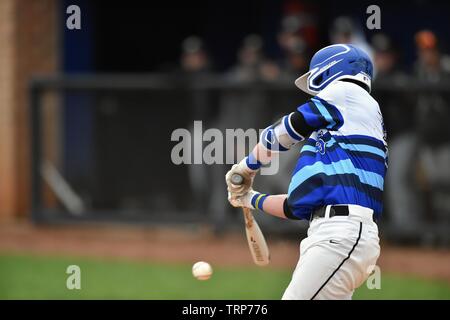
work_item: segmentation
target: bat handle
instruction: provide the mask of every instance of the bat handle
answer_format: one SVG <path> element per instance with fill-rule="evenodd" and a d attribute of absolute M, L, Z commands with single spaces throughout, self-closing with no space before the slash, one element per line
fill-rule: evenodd
<path fill-rule="evenodd" d="M 244 183 L 244 179 L 242 175 L 235 173 L 231 176 L 231 180 L 232 184 L 237 185 L 242 185 Z"/>

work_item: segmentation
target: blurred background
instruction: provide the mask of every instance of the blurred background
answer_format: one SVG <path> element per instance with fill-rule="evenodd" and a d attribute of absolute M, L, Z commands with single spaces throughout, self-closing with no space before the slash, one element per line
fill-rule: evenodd
<path fill-rule="evenodd" d="M 367 51 L 376 66 L 372 93 L 380 104 L 388 133 L 389 167 L 385 188 L 385 209 L 380 226 L 383 252 L 380 261 L 384 284 L 381 290 L 359 289 L 356 298 L 450 298 L 450 101 L 450 45 L 448 41 L 450 4 L 440 1 L 381 2 L 381 30 L 366 28 L 368 1 L 347 1 L 338 5 L 332 1 L 284 0 L 159 3 L 132 1 L 123 2 L 87 0 L 0 0 L 0 298 L 280 298 L 298 258 L 298 241 L 305 235 L 308 224 L 256 215 L 272 249 L 272 267 L 258 270 L 252 264 L 243 233 L 242 214 L 227 203 L 224 176 L 231 164 L 173 164 L 171 157 L 174 129 L 183 128 L 192 134 L 190 154 L 193 160 L 209 143 L 194 129 L 194 120 L 202 121 L 202 129 L 262 129 L 309 98 L 294 86 L 294 80 L 308 70 L 310 57 L 321 47 L 335 43 L 352 43 Z M 281 156 L 279 175 L 256 178 L 256 189 L 269 193 L 285 193 L 299 152 L 293 151 Z M 65 289 L 65 265 L 79 264 L 90 276 L 82 290 L 76 292 Z M 190 276 L 190 263 L 206 259 L 219 269 L 212 281 L 200 284 Z M 74 12 L 66 10 L 71 4 L 80 7 L 80 29 L 70 29 L 66 24 Z M 247 292 L 238 291 L 245 281 L 260 284 Z"/>

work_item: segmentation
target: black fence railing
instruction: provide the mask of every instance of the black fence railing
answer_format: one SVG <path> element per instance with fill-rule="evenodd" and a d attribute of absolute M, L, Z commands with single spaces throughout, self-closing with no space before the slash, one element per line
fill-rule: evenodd
<path fill-rule="evenodd" d="M 223 132 L 227 128 L 263 128 L 307 99 L 306 95 L 295 88 L 292 82 L 238 82 L 219 75 L 190 77 L 156 74 L 152 75 L 100 75 L 37 77 L 30 84 L 32 175 L 32 217 L 34 221 L 43 223 L 87 221 L 110 221 L 136 223 L 212 223 L 219 229 L 232 225 L 240 218 L 238 210 L 233 210 L 227 203 L 223 176 L 231 164 L 207 164 L 175 165 L 170 156 L 176 142 L 171 139 L 174 130 L 181 128 L 192 134 L 192 144 L 200 139 L 200 149 L 191 148 L 193 153 L 203 150 L 207 143 L 202 136 L 196 137 L 194 120 L 202 120 L 202 133 L 211 127 Z M 445 198 L 450 199 L 450 181 L 443 180 L 435 184 L 416 179 L 411 183 L 417 187 L 415 192 L 425 199 L 417 214 L 425 217 L 419 223 L 403 234 L 403 238 L 432 242 L 436 238 L 448 244 L 450 227 Z M 422 95 L 440 95 L 449 108 L 450 83 L 434 83 L 401 79 L 374 83 L 374 93 L 381 106 L 399 100 L 400 114 L 418 113 L 416 104 Z M 266 191 L 282 193 L 289 183 L 289 174 L 298 154 L 294 152 L 282 160 L 287 171 L 279 177 L 263 177 L 256 182 Z M 261 215 L 259 219 L 266 229 L 276 232 L 305 230 L 307 224 L 294 222 L 287 223 Z M 397 229 L 395 214 L 387 202 L 384 231 L 393 238 L 402 236 Z M 437 218 L 428 218 L 427 211 L 436 211 L 435 200 L 440 203 L 440 213 Z M 421 131 L 412 124 L 407 123 L 404 133 L 417 133 Z M 401 120 L 389 115 L 388 123 L 394 128 Z M 422 175 L 427 172 L 412 166 L 411 176 Z M 419 140 L 416 150 L 419 154 L 424 142 Z M 444 138 L 444 145 L 450 144 L 450 140 Z M 437 193 L 440 200 L 432 199 Z"/>

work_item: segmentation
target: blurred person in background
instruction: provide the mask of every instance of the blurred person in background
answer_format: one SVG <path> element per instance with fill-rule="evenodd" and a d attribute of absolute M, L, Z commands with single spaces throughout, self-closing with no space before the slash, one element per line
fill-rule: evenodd
<path fill-rule="evenodd" d="M 210 75 L 213 70 L 212 61 L 203 41 L 199 36 L 191 36 L 182 41 L 182 49 L 177 76 L 184 78 L 188 82 L 203 82 L 208 75 Z M 210 109 L 208 105 L 208 96 L 205 91 L 195 90 L 190 93 L 193 105 L 193 118 L 207 121 L 211 119 Z"/>
<path fill-rule="evenodd" d="M 302 74 L 307 71 L 309 66 L 308 61 L 309 57 L 307 45 L 300 36 L 294 36 L 291 40 L 288 46 L 284 46 L 284 59 L 281 64 L 282 68 L 282 79 L 286 81 L 293 81 L 298 74 Z"/>
<path fill-rule="evenodd" d="M 311 44 L 306 41 L 302 34 L 302 28 L 305 24 L 309 26 L 302 18 L 302 15 L 286 15 L 281 22 L 281 29 L 278 34 L 277 37 L 278 44 L 281 51 L 282 57 L 280 63 L 282 71 L 281 79 L 287 81 L 291 81 L 295 80 L 298 74 L 303 74 L 309 67 L 308 62 L 311 55 L 307 53 L 311 48 Z M 311 43 L 314 40 L 310 40 Z"/>
<path fill-rule="evenodd" d="M 263 49 L 264 45 L 263 40 L 259 35 L 251 34 L 244 37 L 236 55 L 237 60 L 236 64 L 225 74 L 225 78 L 231 86 L 230 90 L 225 90 L 220 94 L 219 108 L 217 118 L 213 121 L 212 126 L 219 129 L 224 135 L 227 128 L 240 128 L 244 130 L 251 129 L 259 129 L 268 113 L 267 94 L 262 88 L 259 88 L 259 84 L 266 82 L 272 82 L 279 78 L 280 71 L 277 65 L 272 61 L 265 57 Z M 227 203 L 227 199 L 222 196 L 227 189 L 223 184 L 223 177 L 226 168 L 222 166 L 210 166 L 209 171 L 211 184 L 207 187 L 210 195 L 207 207 L 210 212 L 213 212 L 215 222 L 218 231 L 225 220 L 230 209 Z M 245 155 L 236 155 L 236 149 L 232 150 L 227 150 L 225 145 L 225 155 L 234 153 L 236 159 Z M 244 89 L 239 88 L 241 86 L 249 86 Z M 253 117 L 257 113 L 260 117 Z"/>
<path fill-rule="evenodd" d="M 278 38 L 280 47 L 284 55 L 283 59 L 280 63 L 280 67 L 281 71 L 279 80 L 289 87 L 295 80 L 299 74 L 303 74 L 307 72 L 309 68 L 309 63 L 310 55 L 307 45 L 302 38 L 293 27 L 287 29 L 285 24 Z M 265 190 L 270 193 L 281 193 L 286 187 L 286 183 L 290 178 L 291 168 L 294 167 L 298 157 L 296 152 L 281 153 L 278 158 L 279 164 L 278 174 L 273 175 L 266 179 L 263 177 L 258 182 L 258 187 Z M 297 92 L 287 91 L 283 91 L 275 96 L 274 102 L 277 106 L 276 110 L 272 110 L 273 118 L 268 119 L 268 121 L 275 122 L 289 111 L 289 106 L 298 104 L 298 96 Z M 300 151 L 302 143 L 294 147 Z M 288 41 L 284 42 L 287 33 L 289 34 Z"/>
<path fill-rule="evenodd" d="M 288 15 L 283 18 L 281 22 L 281 29 L 277 36 L 278 43 L 283 53 L 287 52 L 292 47 L 299 37 L 301 22 L 300 18 L 296 15 Z"/>
<path fill-rule="evenodd" d="M 183 41 L 182 46 L 182 52 L 180 62 L 180 66 L 182 71 L 189 74 L 196 74 L 203 73 L 211 71 L 211 62 L 208 54 L 205 48 L 203 41 L 199 37 L 195 36 L 190 36 Z"/>
<path fill-rule="evenodd" d="M 296 12 L 288 14 L 281 19 L 280 30 L 277 35 L 277 39 L 281 55 L 280 60 L 278 61 L 280 72 L 278 80 L 289 88 L 291 87 L 293 82 L 297 79 L 299 74 L 303 74 L 308 71 L 310 55 L 309 45 L 302 37 L 302 29 L 306 26 L 310 27 L 311 19 L 304 20 L 310 16 Z M 278 174 L 267 177 L 261 177 L 258 182 L 258 187 L 265 190 L 270 193 L 279 193 L 286 189 L 286 181 L 289 181 L 291 168 L 294 166 L 297 160 L 297 154 L 294 152 L 280 154 L 277 159 L 279 167 Z M 270 97 L 272 102 L 268 104 L 278 106 L 271 110 L 272 116 L 265 121 L 275 122 L 285 114 L 290 111 L 289 107 L 298 103 L 298 92 L 287 91 L 275 92 Z M 300 149 L 302 144 L 293 147 Z M 262 216 L 261 219 L 267 219 L 267 216 Z M 279 222 L 275 220 L 271 222 L 273 224 Z"/>
<path fill-rule="evenodd" d="M 372 49 L 366 40 L 364 34 L 361 29 L 354 23 L 350 17 L 342 16 L 335 19 L 330 30 L 330 38 L 331 44 L 344 43 L 348 44 L 352 44 L 360 48 L 368 54 L 371 59 L 373 59 L 373 53 Z"/>
<path fill-rule="evenodd" d="M 448 226 L 450 214 L 450 97 L 448 92 L 425 90 L 418 93 L 417 99 L 416 118 L 419 143 L 419 157 L 422 181 L 421 186 L 428 196 L 428 202 L 427 213 L 430 219 L 437 221 L 441 225 Z M 442 54 L 436 35 L 431 31 L 423 30 L 415 34 L 415 41 L 418 59 L 415 64 L 414 72 L 417 79 L 430 85 L 442 83 L 450 84 L 450 67 L 448 57 Z"/>
<path fill-rule="evenodd" d="M 283 11 L 280 25 L 281 29 L 277 36 L 277 39 L 281 50 L 286 51 L 287 48 L 292 46 L 292 42 L 299 36 L 302 38 L 308 48 L 313 51 L 320 45 L 319 33 L 318 16 L 321 11 L 319 5 L 312 1 L 296 1 L 298 0 L 291 1 L 289 0 L 284 2 L 282 10 Z"/>
<path fill-rule="evenodd" d="M 263 44 L 263 39 L 258 35 L 252 34 L 245 37 L 241 47 L 238 51 L 238 61 L 236 65 L 232 67 L 230 71 L 227 75 L 228 79 L 233 81 L 244 82 L 249 81 L 249 82 L 262 80 L 267 81 L 272 81 L 278 79 L 280 71 L 277 65 L 273 62 L 265 58 L 264 54 L 262 50 Z"/>
<path fill-rule="evenodd" d="M 416 162 L 412 161 L 416 152 L 417 141 L 414 129 L 414 104 L 410 93 L 403 94 L 396 91 L 384 90 L 374 90 L 374 94 L 379 102 L 384 118 L 384 123 L 389 134 L 388 138 L 389 144 L 389 168 L 386 179 L 386 191 L 387 209 L 393 230 L 399 239 L 408 237 L 420 228 L 423 214 L 422 207 L 414 177 Z M 374 52 L 374 62 L 377 72 L 374 83 L 374 87 L 381 86 L 389 87 L 390 83 L 403 84 L 408 81 L 406 73 L 400 68 L 399 53 L 391 38 L 384 34 L 380 33 L 374 36 L 371 41 Z"/>
<path fill-rule="evenodd" d="M 210 57 L 201 38 L 193 35 L 185 39 L 181 45 L 181 54 L 177 76 L 184 78 L 188 83 L 194 81 L 200 82 L 204 80 L 212 70 L 212 65 Z M 193 209 L 198 213 L 206 215 L 207 211 L 204 205 L 210 197 L 207 183 L 209 175 L 207 166 L 200 164 L 193 164 L 188 166 L 189 180 L 194 199 L 193 203 L 195 207 Z M 208 92 L 200 90 L 193 90 L 188 93 L 193 112 L 192 119 L 202 121 L 204 126 L 210 125 L 212 120 L 212 113 L 209 105 L 210 95 Z M 192 153 L 202 154 L 204 144 L 201 136 L 194 135 L 194 129 L 191 122 L 189 130 L 192 136 L 200 139 L 200 141 L 192 142 L 195 147 Z"/>

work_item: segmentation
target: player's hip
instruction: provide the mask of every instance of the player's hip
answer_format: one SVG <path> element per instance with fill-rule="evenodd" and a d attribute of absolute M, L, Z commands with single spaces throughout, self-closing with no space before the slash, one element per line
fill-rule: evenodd
<path fill-rule="evenodd" d="M 322 217 L 318 214 L 311 222 L 307 237 L 300 243 L 300 259 L 295 271 L 291 282 L 283 298 L 288 299 L 346 299 L 350 298 L 354 290 L 364 282 L 372 271 L 380 254 L 378 231 L 377 225 L 373 220 L 370 209 L 359 207 L 351 207 L 349 210 L 351 214 L 346 215 L 342 208 L 336 210 L 337 215 L 330 216 L 328 207 L 326 211 L 327 214 Z"/>
<path fill-rule="evenodd" d="M 337 215 L 331 216 L 330 206 L 326 207 L 324 217 L 317 214 L 313 215 L 308 232 L 308 237 L 302 241 L 301 251 L 306 252 L 311 246 L 318 245 L 329 247 L 333 251 L 339 252 L 345 257 L 351 249 L 355 250 L 358 245 L 372 252 L 379 252 L 379 245 L 378 226 L 373 220 L 373 214 L 371 209 L 353 205 L 348 206 L 349 213 L 345 215 L 341 212 L 342 215 Z"/>

